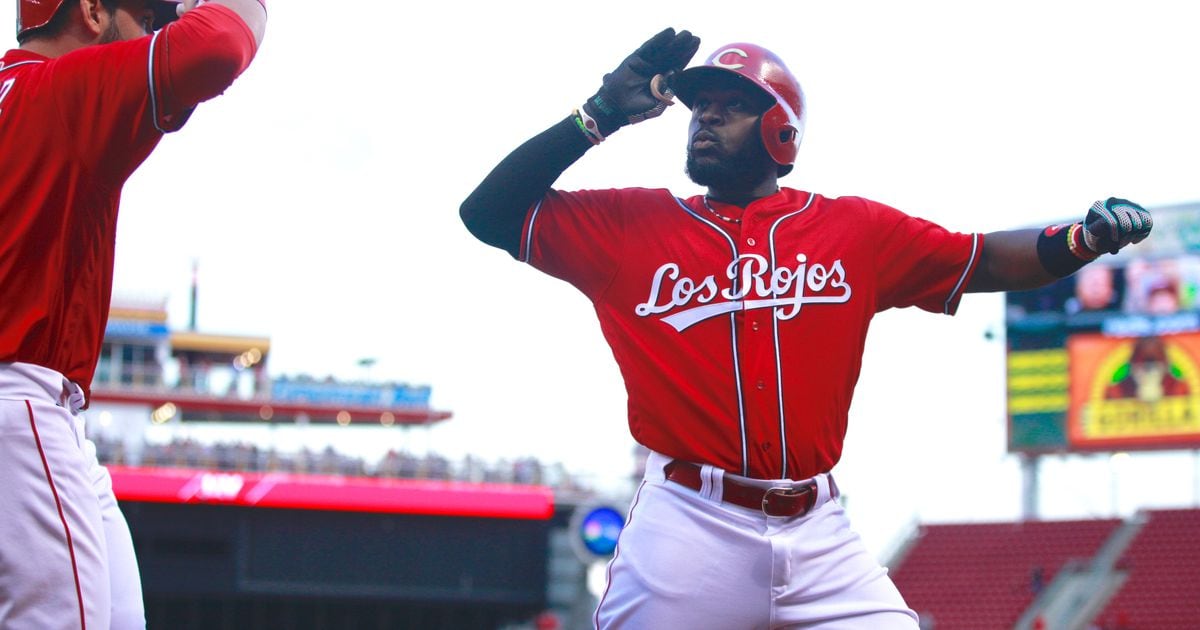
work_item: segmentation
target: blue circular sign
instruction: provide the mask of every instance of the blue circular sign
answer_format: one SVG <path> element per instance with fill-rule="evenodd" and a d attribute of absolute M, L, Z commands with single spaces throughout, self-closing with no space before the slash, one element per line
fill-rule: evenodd
<path fill-rule="evenodd" d="M 581 519 L 579 527 L 579 534 L 585 548 L 590 552 L 599 556 L 610 556 L 615 550 L 618 537 L 625 523 L 621 513 L 609 507 L 599 507 L 591 510 Z"/>

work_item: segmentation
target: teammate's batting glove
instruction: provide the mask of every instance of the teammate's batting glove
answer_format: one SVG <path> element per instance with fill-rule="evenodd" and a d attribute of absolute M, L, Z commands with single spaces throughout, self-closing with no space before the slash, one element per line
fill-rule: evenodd
<path fill-rule="evenodd" d="M 1117 198 L 1110 198 L 1105 201 L 1096 201 L 1090 209 L 1084 221 L 1083 239 L 1085 247 L 1097 254 L 1107 252 L 1115 254 L 1122 248 L 1132 243 L 1139 243 L 1150 234 L 1153 224 L 1151 214 L 1141 206 L 1128 200 Z"/>
<path fill-rule="evenodd" d="M 597 143 L 620 127 L 658 116 L 673 102 L 673 93 L 668 86 L 671 75 L 683 69 L 699 49 L 700 39 L 686 30 L 677 32 L 668 27 L 644 43 L 613 71 L 605 75 L 600 90 L 585 102 L 580 116 L 581 130 Z"/>

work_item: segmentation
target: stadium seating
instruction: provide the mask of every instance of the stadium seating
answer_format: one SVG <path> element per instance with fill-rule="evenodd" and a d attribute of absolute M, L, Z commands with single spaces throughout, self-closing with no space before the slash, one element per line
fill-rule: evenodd
<path fill-rule="evenodd" d="M 983 628 L 1011 628 L 1034 599 L 1038 591 L 1050 582 L 1068 560 L 1091 558 L 1122 523 L 1119 519 L 1037 522 L 925 525 L 919 528 L 914 542 L 891 570 L 892 577 L 911 608 L 922 616 L 924 626 L 943 630 Z"/>
<path fill-rule="evenodd" d="M 1200 628 L 1200 509 L 1179 509 L 1175 510 L 1151 510 L 1146 512 L 1148 521 L 1118 561 L 1117 568 L 1127 572 L 1128 578 L 1096 620 L 1096 626 L 1102 628 L 1179 630 Z"/>

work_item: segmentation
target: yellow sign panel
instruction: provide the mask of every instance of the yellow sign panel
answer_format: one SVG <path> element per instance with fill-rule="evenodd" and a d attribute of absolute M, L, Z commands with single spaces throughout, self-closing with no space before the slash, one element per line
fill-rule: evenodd
<path fill-rule="evenodd" d="M 1064 413 L 1069 407 L 1068 391 L 1069 387 L 1068 354 L 1064 348 L 1051 350 L 1015 351 L 1008 356 L 1008 410 L 1011 415 L 1033 414 L 1050 412 Z"/>
<path fill-rule="evenodd" d="M 1068 342 L 1070 365 L 1070 410 L 1068 418 L 1068 436 L 1072 446 L 1135 447 L 1167 447 L 1200 441 L 1200 334 L 1141 337 L 1134 339 L 1086 335 L 1073 336 Z"/>

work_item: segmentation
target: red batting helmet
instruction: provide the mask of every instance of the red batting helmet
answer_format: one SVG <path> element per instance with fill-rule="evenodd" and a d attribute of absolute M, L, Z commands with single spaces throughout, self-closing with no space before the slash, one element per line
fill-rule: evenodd
<path fill-rule="evenodd" d="M 771 158 L 782 167 L 781 174 L 788 172 L 795 161 L 804 130 L 806 110 L 803 92 L 798 82 L 780 58 L 772 52 L 760 46 L 747 43 L 733 43 L 720 48 L 707 59 L 703 65 L 686 69 L 673 79 L 672 88 L 686 106 L 691 107 L 695 93 L 710 82 L 731 75 L 740 77 L 766 93 L 775 103 L 761 116 L 761 132 L 764 145 Z"/>
<path fill-rule="evenodd" d="M 45 26 L 51 19 L 64 0 L 18 0 L 17 31 L 18 36 L 29 30 Z"/>
<path fill-rule="evenodd" d="M 27 31 L 44 26 L 49 23 L 54 15 L 65 0 L 18 0 L 17 31 L 18 38 Z M 176 7 L 182 0 L 154 0 L 151 4 L 155 14 L 155 20 L 153 28 L 157 30 L 176 18 Z"/>

